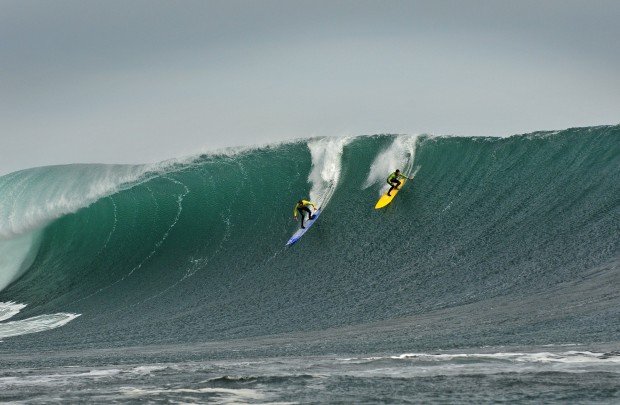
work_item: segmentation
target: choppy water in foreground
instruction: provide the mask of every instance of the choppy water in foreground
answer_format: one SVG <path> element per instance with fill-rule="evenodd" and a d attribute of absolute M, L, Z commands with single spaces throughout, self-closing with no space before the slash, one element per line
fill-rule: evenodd
<path fill-rule="evenodd" d="M 620 352 L 590 352 L 578 347 L 545 347 L 539 352 L 494 351 L 490 348 L 477 352 L 442 351 L 433 353 L 410 353 L 392 356 L 354 357 L 331 356 L 256 358 L 237 360 L 202 360 L 199 347 L 191 351 L 193 359 L 180 362 L 130 363 L 64 367 L 52 366 L 42 369 L 20 368 L 0 373 L 0 401 L 14 401 L 27 400 L 34 403 L 43 403 L 56 401 L 109 403 L 113 402 L 218 403 L 427 403 L 431 402 L 454 403 L 531 403 L 552 402 L 589 403 L 617 401 L 620 396 Z M 91 353 L 94 363 L 100 362 L 100 354 Z M 148 359 L 153 353 L 143 353 Z"/>

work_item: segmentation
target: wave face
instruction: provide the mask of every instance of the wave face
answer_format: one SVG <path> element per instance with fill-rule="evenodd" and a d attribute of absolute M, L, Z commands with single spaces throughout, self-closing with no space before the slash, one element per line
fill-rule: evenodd
<path fill-rule="evenodd" d="M 305 337 L 318 350 L 365 350 L 506 344 L 617 341 L 620 292 L 620 125 L 498 138 L 372 136 L 337 140 L 314 139 L 244 151 L 201 156 L 189 162 L 172 164 L 155 171 L 143 166 L 74 166 L 38 168 L 1 177 L 3 209 L 11 211 L 10 219 L 2 223 L 0 247 L 14 244 L 22 249 L 0 265 L 7 286 L 0 294 L 0 302 L 28 304 L 15 318 L 24 318 L 59 312 L 82 316 L 49 333 L 8 338 L 2 345 L 31 346 L 48 344 L 96 347 L 164 343 L 226 341 L 272 335 Z M 283 246 L 298 226 L 290 220 L 294 201 L 313 195 L 324 208 L 320 221 L 291 249 Z M 387 162 L 398 165 L 416 176 L 388 208 L 377 212 L 373 208 L 387 176 Z M 31 190 L 45 190 L 48 183 L 59 189 L 50 194 Z"/>

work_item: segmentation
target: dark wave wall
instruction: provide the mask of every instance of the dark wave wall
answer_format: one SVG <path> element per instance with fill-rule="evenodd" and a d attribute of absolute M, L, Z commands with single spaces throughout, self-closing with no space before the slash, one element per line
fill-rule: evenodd
<path fill-rule="evenodd" d="M 612 340 L 618 333 L 619 293 L 609 285 L 619 281 L 620 223 L 620 126 L 611 126 L 500 138 L 418 137 L 412 165 L 418 169 L 415 178 L 384 211 L 373 210 L 381 184 L 365 187 L 368 172 L 380 153 L 394 143 L 395 136 L 357 137 L 342 150 L 340 182 L 320 219 L 298 244 L 286 250 L 283 246 L 297 226 L 291 219 L 293 202 L 308 195 L 312 157 L 305 141 L 226 155 L 203 156 L 190 163 L 171 166 L 71 214 L 60 217 L 45 228 L 34 264 L 16 281 L 0 293 L 0 300 L 28 303 L 20 318 L 58 310 L 83 314 L 66 326 L 45 334 L 22 336 L 6 343 L 16 345 L 55 340 L 70 346 L 108 346 L 224 340 L 289 332 L 301 333 L 339 327 L 359 327 L 384 322 L 415 324 L 415 319 L 432 313 L 459 314 L 460 336 L 451 338 L 455 345 L 479 344 L 481 340 L 470 337 L 477 326 L 467 322 L 468 311 L 485 311 L 498 322 L 514 322 L 500 306 L 526 303 L 532 310 L 561 301 L 551 321 L 523 320 L 503 337 L 488 335 L 484 343 L 521 343 L 525 338 L 542 343 L 547 341 Z M 580 303 L 579 308 L 566 307 L 564 302 Z"/>

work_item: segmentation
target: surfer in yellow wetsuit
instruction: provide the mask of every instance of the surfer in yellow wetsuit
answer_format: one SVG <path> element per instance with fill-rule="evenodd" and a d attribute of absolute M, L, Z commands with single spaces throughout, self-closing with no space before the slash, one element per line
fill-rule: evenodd
<path fill-rule="evenodd" d="M 391 173 L 387 178 L 387 182 L 391 187 L 388 191 L 387 195 L 391 197 L 391 191 L 396 188 L 397 190 L 401 184 L 402 184 L 400 180 L 401 179 L 409 179 L 408 177 L 401 174 L 399 169 L 396 169 L 395 172 Z"/>
<path fill-rule="evenodd" d="M 315 215 L 313 215 L 311 210 L 310 210 L 309 206 L 312 206 L 316 211 L 316 205 L 310 201 L 302 199 L 298 201 L 294 208 L 294 218 L 296 221 L 298 213 L 299 213 L 301 217 L 301 228 L 305 229 L 304 222 L 304 211 L 308 213 L 308 219 L 310 220 L 315 218 Z"/>

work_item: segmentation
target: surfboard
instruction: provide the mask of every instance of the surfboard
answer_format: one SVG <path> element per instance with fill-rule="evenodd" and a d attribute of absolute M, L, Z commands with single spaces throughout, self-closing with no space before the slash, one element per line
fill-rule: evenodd
<path fill-rule="evenodd" d="M 398 193 L 404 186 L 407 180 L 408 179 L 403 179 L 401 184 L 399 188 L 397 189 L 392 190 L 391 195 L 389 196 L 387 195 L 387 191 L 380 197 L 375 206 L 375 209 L 379 209 L 384 207 L 390 204 L 394 198 Z"/>
<path fill-rule="evenodd" d="M 290 246 L 296 243 L 310 228 L 318 218 L 321 212 L 320 208 L 314 212 L 313 215 L 315 215 L 314 219 L 305 221 L 305 229 L 301 228 L 296 232 L 293 235 L 286 244 L 286 246 Z"/>

